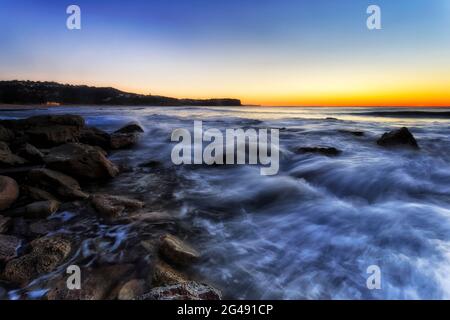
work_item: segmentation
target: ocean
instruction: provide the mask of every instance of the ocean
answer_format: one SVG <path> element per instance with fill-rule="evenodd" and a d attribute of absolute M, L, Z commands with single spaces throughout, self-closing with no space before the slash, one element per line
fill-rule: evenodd
<path fill-rule="evenodd" d="M 94 191 L 113 190 L 120 194 L 136 196 L 147 202 L 149 210 L 172 217 L 178 223 L 161 226 L 180 235 L 202 253 L 203 259 L 189 271 L 192 276 L 218 287 L 226 298 L 247 299 L 450 299 L 450 109 L 440 108 L 409 109 L 405 108 L 306 108 L 284 107 L 116 107 L 83 106 L 21 111 L 0 111 L 0 118 L 19 118 L 46 113 L 83 115 L 88 124 L 111 132 L 130 121 L 136 121 L 146 130 L 140 141 L 133 149 L 112 152 L 109 159 L 130 168 L 117 178 Z M 203 120 L 203 126 L 223 130 L 230 128 L 275 128 L 280 130 L 280 170 L 276 176 L 261 176 L 258 166 L 243 165 L 225 166 L 174 166 L 171 161 L 171 132 L 177 128 L 192 129 L 194 120 Z M 63 228 L 63 232 L 74 234 L 81 243 L 80 248 L 68 263 L 80 261 L 88 265 L 98 261 L 123 262 L 127 248 L 160 229 L 154 225 L 110 225 L 85 218 L 83 227 Z M 404 126 L 408 127 L 421 145 L 419 150 L 399 148 L 388 149 L 377 146 L 376 141 L 383 133 Z M 320 154 L 298 154 L 297 147 L 332 146 L 343 152 L 331 158 Z M 377 265 L 381 272 L 381 289 L 370 290 L 367 286 L 367 267 Z M 29 297 L 39 297 L 48 274 L 27 287 Z M 81 213 L 67 211 L 50 218 L 68 221 Z M 158 164 L 157 169 L 141 166 L 150 161 Z M 9 292 L 11 298 L 18 297 L 18 290 Z"/>

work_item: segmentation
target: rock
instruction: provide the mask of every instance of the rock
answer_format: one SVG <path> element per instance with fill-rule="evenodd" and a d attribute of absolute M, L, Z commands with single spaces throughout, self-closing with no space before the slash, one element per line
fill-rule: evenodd
<path fill-rule="evenodd" d="M 15 135 L 14 134 L 10 129 L 5 128 L 5 127 L 0 125 L 0 141 L 6 142 L 10 142 L 10 141 L 14 140 Z"/>
<path fill-rule="evenodd" d="M 60 222 L 57 221 L 53 219 L 54 220 L 39 220 L 30 224 L 29 226 L 29 230 L 33 235 L 37 235 L 42 236 L 54 231 L 56 231 L 60 226 Z"/>
<path fill-rule="evenodd" d="M 27 119 L 15 120 L 7 120 L 1 121 L 2 125 L 15 132 L 19 132 L 24 135 L 26 140 L 39 147 L 50 147 L 69 142 L 77 142 L 79 138 L 81 128 L 85 126 L 84 120 L 81 116 L 73 115 L 45 115 L 43 116 L 35 116 Z"/>
<path fill-rule="evenodd" d="M 140 132 L 140 133 L 144 132 L 144 130 L 139 124 L 135 122 L 131 122 L 120 129 L 115 131 L 115 133 L 133 133 Z"/>
<path fill-rule="evenodd" d="M 60 236 L 54 236 L 50 237 L 45 237 L 37 239 L 31 242 L 32 251 L 30 253 L 10 261 L 6 264 L 3 276 L 8 281 L 19 284 L 24 285 L 41 275 L 52 271 L 57 267 L 67 258 L 71 251 L 71 242 L 68 240 Z"/>
<path fill-rule="evenodd" d="M 365 135 L 365 132 L 361 131 L 347 130 L 341 129 L 343 130 L 338 130 L 339 132 L 349 134 L 354 136 L 361 137 Z"/>
<path fill-rule="evenodd" d="M 50 290 L 47 295 L 47 300 L 101 300 L 115 297 L 109 297 L 110 292 L 112 291 L 123 278 L 128 276 L 133 273 L 134 265 L 114 265 L 112 266 L 106 266 L 95 269 L 88 269 L 82 270 L 81 286 L 81 290 L 68 290 L 66 282 L 66 276 L 63 276 L 61 280 L 56 283 Z"/>
<path fill-rule="evenodd" d="M 49 200 L 45 201 L 41 201 L 32 203 L 28 205 L 24 208 L 24 214 L 26 218 L 45 218 L 50 215 L 56 212 L 59 208 L 60 204 L 58 201 L 52 200 Z"/>
<path fill-rule="evenodd" d="M 28 143 L 26 143 L 17 150 L 17 155 L 33 163 L 41 163 L 43 162 L 44 154 L 38 149 L 32 145 Z"/>
<path fill-rule="evenodd" d="M 132 199 L 127 198 L 122 196 L 118 196 L 103 194 L 97 194 L 92 196 L 91 201 L 94 208 L 102 215 L 106 217 L 112 218 L 116 218 L 121 216 L 127 213 L 140 209 L 144 207 L 144 203 L 140 201 Z"/>
<path fill-rule="evenodd" d="M 333 147 L 301 147 L 297 149 L 298 154 L 299 153 L 318 153 L 327 156 L 337 156 L 343 152 Z"/>
<path fill-rule="evenodd" d="M 216 289 L 208 285 L 192 281 L 189 282 L 183 283 L 167 286 L 154 288 L 148 293 L 138 298 L 138 300 L 221 300 L 221 293 Z"/>
<path fill-rule="evenodd" d="M 47 191 L 35 187 L 24 185 L 22 186 L 21 187 L 21 192 L 27 196 L 31 199 L 36 201 L 55 200 L 57 201 L 58 199 Z"/>
<path fill-rule="evenodd" d="M 0 167 L 9 167 L 13 166 L 22 165 L 26 163 L 27 161 L 21 157 L 16 155 L 12 153 L 7 144 L 1 141 L 0 142 Z"/>
<path fill-rule="evenodd" d="M 139 164 L 139 167 L 144 168 L 157 168 L 162 166 L 162 163 L 158 161 L 154 160 L 152 160 Z"/>
<path fill-rule="evenodd" d="M 0 234 L 5 233 L 8 231 L 11 225 L 11 218 L 2 216 L 0 214 Z"/>
<path fill-rule="evenodd" d="M 117 175 L 119 171 L 117 167 L 105 157 L 105 152 L 98 148 L 78 143 L 71 143 L 50 149 L 49 154 L 44 157 L 44 162 L 51 168 L 71 175 L 78 178 L 95 180 L 96 179 L 111 178 Z"/>
<path fill-rule="evenodd" d="M 152 286 L 163 286 L 184 283 L 189 281 L 186 275 L 174 269 L 163 261 L 159 261 L 155 264 L 151 280 Z"/>
<path fill-rule="evenodd" d="M 102 130 L 98 129 L 94 127 L 89 127 L 87 128 L 83 128 L 80 133 L 80 137 L 79 140 L 81 143 L 90 145 L 94 146 L 98 146 L 106 150 L 110 148 L 111 143 L 110 142 L 111 139 L 109 134 L 106 132 Z"/>
<path fill-rule="evenodd" d="M 11 178 L 4 176 L 0 176 L 0 211 L 3 210 L 8 209 L 17 199 L 19 195 L 19 188 L 16 182 L 16 181 Z"/>
<path fill-rule="evenodd" d="M 143 280 L 136 279 L 132 279 L 123 285 L 120 290 L 118 294 L 118 300 L 132 300 L 144 294 L 146 290 L 146 282 Z"/>
<path fill-rule="evenodd" d="M 139 137 L 139 133 L 114 133 L 111 135 L 111 139 L 110 144 L 112 149 L 119 149 L 128 148 L 134 145 L 138 142 Z"/>
<path fill-rule="evenodd" d="M 18 238 L 13 236 L 0 234 L 0 263 L 2 262 L 6 262 L 17 257 L 17 251 L 19 248 L 21 244 L 21 240 Z"/>
<path fill-rule="evenodd" d="M 200 254 L 194 249 L 190 246 L 182 241 L 178 238 L 172 235 L 167 234 L 162 236 L 160 240 L 161 240 L 160 248 L 159 249 L 162 256 L 176 264 L 183 265 L 189 265 L 196 261 L 200 258 Z"/>
<path fill-rule="evenodd" d="M 62 198 L 68 200 L 72 200 L 85 199 L 89 196 L 81 190 L 80 186 L 76 180 L 66 175 L 59 172 L 48 169 L 34 169 L 29 172 L 29 180 L 33 183 L 44 188 L 53 192 Z"/>
<path fill-rule="evenodd" d="M 386 147 L 397 146 L 402 146 L 411 147 L 419 150 L 419 146 L 416 140 L 409 130 L 405 126 L 400 129 L 391 131 L 383 134 L 381 138 L 377 142 L 378 145 Z"/>

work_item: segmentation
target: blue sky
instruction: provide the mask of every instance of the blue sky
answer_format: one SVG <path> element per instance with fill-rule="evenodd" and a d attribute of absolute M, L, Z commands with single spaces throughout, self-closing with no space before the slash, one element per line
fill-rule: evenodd
<path fill-rule="evenodd" d="M 444 0 L 316 0 L 312 1 L 292 0 L 168 0 L 127 1 L 105 0 L 60 1 L 0 0 L 0 79 L 15 79 L 48 80 L 104 86 L 114 86 L 124 90 L 184 97 L 232 96 L 241 98 L 248 103 L 277 104 L 339 104 L 363 103 L 378 104 L 413 103 L 413 97 L 421 105 L 430 94 L 430 101 L 450 101 L 443 88 L 450 83 L 450 1 Z M 371 4 L 378 4 L 382 10 L 382 31 L 369 31 L 366 27 L 366 7 Z M 71 4 L 80 5 L 82 13 L 82 29 L 73 31 L 66 30 L 66 7 Z M 409 93 L 414 93 L 411 99 L 405 99 Z"/>

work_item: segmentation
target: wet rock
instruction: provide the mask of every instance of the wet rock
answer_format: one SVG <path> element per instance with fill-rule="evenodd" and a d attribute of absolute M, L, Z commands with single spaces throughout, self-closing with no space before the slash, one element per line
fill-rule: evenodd
<path fill-rule="evenodd" d="M 26 284 L 40 275 L 51 272 L 63 262 L 67 258 L 71 251 L 71 241 L 60 236 L 54 236 L 52 237 L 45 237 L 37 239 L 31 242 L 32 251 L 30 253 L 10 261 L 6 264 L 3 276 L 5 279 L 11 282 L 24 285 Z"/>
<path fill-rule="evenodd" d="M 11 218 L 2 216 L 0 214 L 0 234 L 5 233 L 8 231 L 11 225 Z"/>
<path fill-rule="evenodd" d="M 110 148 L 110 139 L 111 141 L 110 135 L 106 132 L 97 128 L 93 127 L 89 127 L 87 128 L 83 128 L 80 133 L 80 137 L 79 140 L 81 143 L 90 145 L 94 146 L 98 146 L 106 150 Z"/>
<path fill-rule="evenodd" d="M 77 178 L 88 179 L 93 180 L 98 179 L 111 178 L 117 175 L 119 171 L 117 167 L 105 157 L 106 153 L 97 147 L 93 147 L 88 145 L 77 143 L 71 143 L 50 149 L 49 154 L 44 157 L 44 162 L 51 168 L 71 175 Z"/>
<path fill-rule="evenodd" d="M 57 201 L 52 200 L 49 200 L 45 201 L 41 201 L 32 203 L 23 208 L 23 211 L 26 218 L 44 218 L 54 213 L 59 209 L 60 203 Z"/>
<path fill-rule="evenodd" d="M 124 284 L 121 288 L 118 294 L 118 300 L 132 300 L 138 297 L 143 295 L 146 291 L 147 287 L 146 288 L 146 283 L 144 280 L 140 279 L 132 279 Z"/>
<path fill-rule="evenodd" d="M 137 133 L 112 133 L 111 138 L 110 145 L 112 149 L 122 149 L 131 147 L 137 143 L 139 139 L 139 134 Z"/>
<path fill-rule="evenodd" d="M 82 191 L 79 184 L 76 180 L 71 177 L 59 172 L 48 169 L 34 169 L 29 172 L 29 180 L 33 183 L 42 188 L 56 194 L 62 198 L 68 200 L 73 200 L 84 199 L 88 198 L 88 195 Z"/>
<path fill-rule="evenodd" d="M 221 300 L 221 293 L 216 289 L 208 285 L 192 281 L 189 282 L 183 283 L 161 287 L 154 288 L 148 293 L 138 298 L 140 300 Z"/>
<path fill-rule="evenodd" d="M 34 222 L 29 225 L 29 230 L 33 235 L 37 235 L 42 236 L 54 231 L 55 231 L 60 227 L 60 223 L 58 221 L 54 220 L 40 220 L 35 222 Z"/>
<path fill-rule="evenodd" d="M 200 254 L 193 248 L 189 245 L 185 243 L 178 238 L 172 235 L 167 234 L 162 236 L 159 250 L 162 256 L 172 262 L 181 265 L 189 265 L 196 261 L 200 258 Z"/>
<path fill-rule="evenodd" d="M 21 240 L 15 236 L 7 235 L 0 234 L 0 263 L 2 262 L 6 262 L 17 257 L 17 251 L 19 248 L 21 244 Z"/>
<path fill-rule="evenodd" d="M 416 149 L 420 148 L 416 140 L 409 130 L 405 126 L 400 129 L 391 131 L 383 134 L 381 138 L 377 142 L 378 145 L 386 147 L 401 146 L 411 147 Z"/>
<path fill-rule="evenodd" d="M 154 160 L 151 160 L 144 163 L 139 164 L 139 167 L 144 168 L 157 168 L 162 166 L 162 163 L 158 161 Z"/>
<path fill-rule="evenodd" d="M 91 201 L 94 208 L 102 215 L 106 217 L 112 218 L 116 218 L 121 216 L 127 213 L 140 209 L 144 207 L 144 203 L 140 201 L 134 199 L 130 199 L 122 196 L 109 195 L 105 194 L 96 194 L 91 197 Z"/>
<path fill-rule="evenodd" d="M 350 130 L 346 130 L 342 129 L 344 130 L 338 130 L 339 132 L 352 135 L 354 136 L 361 137 L 365 135 L 365 132 L 361 131 Z"/>
<path fill-rule="evenodd" d="M 79 138 L 81 129 L 85 124 L 84 120 L 81 116 L 73 115 L 46 115 L 42 116 L 36 116 L 25 119 L 17 120 L 7 120 L 1 121 L 1 125 L 15 132 L 24 136 L 25 140 L 39 147 L 50 147 L 69 142 L 76 142 Z"/>
<path fill-rule="evenodd" d="M 133 273 L 134 265 L 114 265 L 112 266 L 107 266 L 94 269 L 90 269 L 82 270 L 83 277 L 81 279 L 81 290 L 68 290 L 66 282 L 66 278 L 64 277 L 54 285 L 52 287 L 46 296 L 50 300 L 100 300 L 108 298 L 114 299 L 110 295 L 111 291 L 126 277 Z"/>
<path fill-rule="evenodd" d="M 56 200 L 57 202 L 57 198 L 48 192 L 44 190 L 35 187 L 24 185 L 22 186 L 21 187 L 21 192 L 28 197 L 33 200 L 37 201 Z"/>
<path fill-rule="evenodd" d="M 26 163 L 27 161 L 23 158 L 12 153 L 10 149 L 6 143 L 0 141 L 0 167 L 9 167 L 13 166 L 22 165 Z"/>
<path fill-rule="evenodd" d="M 32 145 L 28 143 L 26 143 L 17 150 L 17 155 L 33 163 L 41 163 L 43 162 L 44 154 L 38 149 Z"/>
<path fill-rule="evenodd" d="M 186 275 L 176 270 L 164 262 L 163 261 L 159 261 L 155 264 L 151 280 L 152 286 L 163 286 L 184 283 L 189 281 Z"/>
<path fill-rule="evenodd" d="M 144 130 L 139 124 L 135 122 L 131 122 L 126 125 L 118 130 L 115 131 L 115 133 L 133 133 L 140 132 L 140 133 L 144 132 Z"/>
<path fill-rule="evenodd" d="M 16 181 L 9 177 L 4 176 L 0 176 L 0 211 L 3 210 L 8 209 L 17 199 L 19 195 L 19 187 L 16 182 Z"/>
<path fill-rule="evenodd" d="M 297 149 L 298 154 L 299 153 L 316 153 L 321 154 L 327 156 L 337 156 L 343 152 L 333 147 L 301 147 Z"/>
<path fill-rule="evenodd" d="M 9 129 L 5 128 L 5 127 L 0 125 L 0 141 L 7 142 L 9 142 L 13 140 L 14 138 L 15 137 L 13 132 Z"/>

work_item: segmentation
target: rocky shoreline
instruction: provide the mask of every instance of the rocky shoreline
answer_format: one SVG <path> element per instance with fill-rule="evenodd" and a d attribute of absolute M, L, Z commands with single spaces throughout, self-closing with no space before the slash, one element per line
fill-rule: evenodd
<path fill-rule="evenodd" d="M 0 120 L 0 299 L 201 299 L 221 299 L 221 293 L 216 289 L 195 279 L 188 269 L 201 258 L 201 254 L 175 234 L 178 227 L 174 218 L 157 211 L 151 203 L 120 194 L 101 192 L 115 178 L 127 170 L 126 166 L 114 164 L 107 156 L 116 150 L 134 147 L 144 130 L 136 123 L 131 123 L 111 133 L 86 125 L 82 117 L 75 115 L 47 115 L 18 120 Z M 81 267 L 81 290 L 69 290 L 66 283 L 68 275 L 65 271 L 70 264 Z M 128 233 L 124 242 L 123 230 Z"/>

